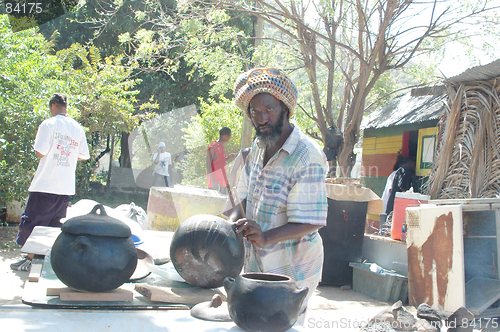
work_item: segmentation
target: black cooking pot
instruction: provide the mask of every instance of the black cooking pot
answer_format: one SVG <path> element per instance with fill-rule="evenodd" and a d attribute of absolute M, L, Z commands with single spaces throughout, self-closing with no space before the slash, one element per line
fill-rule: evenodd
<path fill-rule="evenodd" d="M 212 215 L 202 214 L 193 216 L 182 222 L 173 235 L 170 248 L 170 258 L 176 270 L 189 284 L 205 288 L 213 288 L 222 286 L 225 278 L 238 276 L 243 266 L 244 260 L 244 250 L 243 239 L 241 235 L 236 234 L 234 224 L 222 218 Z"/>
<path fill-rule="evenodd" d="M 255 332 L 282 332 L 288 330 L 294 325 L 298 318 L 300 313 L 302 303 L 307 295 L 308 288 L 298 289 L 296 285 L 289 277 L 281 275 L 261 273 L 246 273 L 234 278 L 227 277 L 224 281 L 224 287 L 226 291 L 229 314 L 232 320 L 241 328 L 246 331 Z"/>
<path fill-rule="evenodd" d="M 54 243 L 51 252 L 51 265 L 58 278 L 67 286 L 80 291 L 97 292 L 104 292 L 117 288 L 129 280 L 136 268 L 138 258 L 136 249 L 131 236 L 130 228 L 124 223 L 117 219 L 107 216 L 104 207 L 98 203 L 89 214 L 72 218 L 66 221 L 61 228 L 61 232 Z"/>

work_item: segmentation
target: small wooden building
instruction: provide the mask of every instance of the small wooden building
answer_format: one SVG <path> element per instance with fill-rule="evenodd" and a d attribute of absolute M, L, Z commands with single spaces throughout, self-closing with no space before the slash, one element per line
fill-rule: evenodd
<path fill-rule="evenodd" d="M 397 97 L 389 101 L 386 105 L 375 110 L 363 120 L 361 127 L 364 131 L 361 174 L 361 180 L 364 186 L 370 188 L 377 194 L 381 196 L 385 187 L 387 178 L 392 172 L 399 150 L 404 157 L 413 157 L 416 162 L 416 175 L 413 187 L 421 187 L 422 177 L 429 175 L 434 157 L 437 139 L 438 123 L 444 108 L 446 97 L 443 93 L 445 89 L 434 91 L 430 88 L 425 90 L 420 89 Z M 427 93 L 442 93 L 434 95 Z"/>

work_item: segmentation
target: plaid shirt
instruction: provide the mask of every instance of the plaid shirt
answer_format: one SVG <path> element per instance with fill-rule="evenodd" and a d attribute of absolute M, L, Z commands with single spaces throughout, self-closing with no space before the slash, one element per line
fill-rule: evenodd
<path fill-rule="evenodd" d="M 326 226 L 327 210 L 327 202 L 325 176 L 328 169 L 326 157 L 320 147 L 302 133 L 296 124 L 292 132 L 282 147 L 268 162 L 264 168 L 263 161 L 266 149 L 259 146 L 258 139 L 254 142 L 251 152 L 247 158 L 245 167 L 237 189 L 241 199 L 247 199 L 246 214 L 248 219 L 257 221 L 263 232 L 289 223 L 305 223 Z M 301 280 L 316 286 L 321 278 L 323 259 L 323 247 L 321 238 L 317 230 L 303 237 L 267 245 L 257 249 L 260 254 L 265 272 L 289 276 L 301 287 Z M 244 268 L 246 272 L 259 272 L 250 243 L 246 241 L 247 257 Z"/>

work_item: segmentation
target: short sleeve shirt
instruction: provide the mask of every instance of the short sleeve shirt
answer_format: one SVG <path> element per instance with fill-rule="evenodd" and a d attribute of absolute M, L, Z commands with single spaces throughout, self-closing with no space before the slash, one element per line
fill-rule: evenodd
<path fill-rule="evenodd" d="M 168 152 L 164 152 L 160 154 L 160 159 L 158 164 L 155 164 L 154 170 L 153 172 L 161 175 L 168 176 L 169 176 L 169 166 L 173 164 L 172 163 L 171 154 Z M 156 160 L 158 153 L 153 154 L 153 161 Z"/>
<path fill-rule="evenodd" d="M 216 140 L 209 145 L 207 149 L 207 154 L 210 148 L 214 149 L 216 156 L 216 160 L 211 162 L 212 174 L 215 180 L 220 186 L 225 187 L 227 186 L 225 176 L 227 176 L 226 163 L 226 156 L 225 149 L 223 145 Z M 207 184 L 209 188 L 213 185 L 210 178 L 207 173 Z"/>
<path fill-rule="evenodd" d="M 62 195 L 75 195 L 75 173 L 78 159 L 89 159 L 90 157 L 85 133 L 83 127 L 70 117 L 61 115 L 57 115 L 43 121 L 39 127 L 36 136 L 34 147 L 35 150 L 44 155 L 40 160 L 34 177 L 28 190 L 31 192 L 41 192 Z"/>
<path fill-rule="evenodd" d="M 309 138 L 302 134 L 298 127 L 294 125 L 294 129 L 280 150 L 268 161 L 267 165 L 263 165 L 265 148 L 260 147 L 258 139 L 254 142 L 251 152 L 248 157 L 238 185 L 238 192 L 241 199 L 247 199 L 246 214 L 248 219 L 256 221 L 264 231 L 290 223 L 303 223 L 326 226 L 327 202 L 325 178 L 328 169 L 326 157 L 320 147 Z M 323 247 L 321 238 L 318 232 L 314 232 L 303 237 L 268 245 L 258 249 L 266 273 L 275 273 L 289 276 L 297 282 L 304 280 L 316 285 L 321 278 L 323 259 Z M 250 253 L 245 262 L 245 272 L 259 272 L 258 268 L 249 243 L 247 243 L 247 253 Z"/>

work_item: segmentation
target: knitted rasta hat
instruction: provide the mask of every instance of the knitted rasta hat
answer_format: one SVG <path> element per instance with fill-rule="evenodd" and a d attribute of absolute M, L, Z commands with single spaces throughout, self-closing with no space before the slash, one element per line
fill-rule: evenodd
<path fill-rule="evenodd" d="M 240 75 L 237 79 L 234 87 L 235 101 L 236 105 L 250 117 L 248 113 L 248 107 L 251 100 L 254 96 L 260 93 L 268 93 L 280 100 L 288 107 L 290 118 L 293 114 L 293 111 L 296 105 L 298 94 L 298 90 L 292 81 L 284 74 L 280 71 L 274 68 L 269 67 L 267 68 L 254 68 Z"/>

